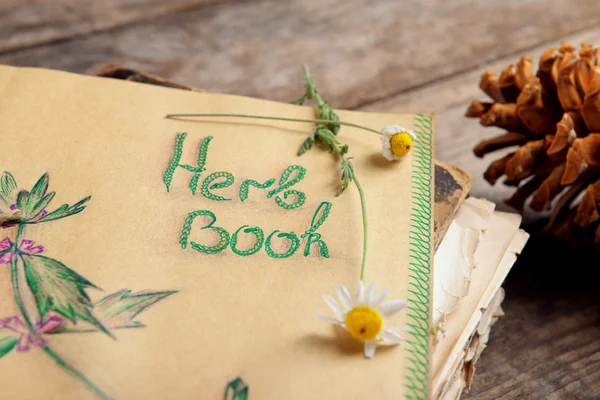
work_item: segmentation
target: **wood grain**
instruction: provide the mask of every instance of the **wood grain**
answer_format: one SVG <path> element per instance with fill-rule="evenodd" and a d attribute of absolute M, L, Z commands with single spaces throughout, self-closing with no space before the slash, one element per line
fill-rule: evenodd
<path fill-rule="evenodd" d="M 112 0 L 104 0 L 100 1 L 88 0 L 27 0 L 12 1 L 0 1 L 0 35 L 3 39 L 0 43 L 0 54 L 20 49 L 63 41 L 75 37 L 113 29 L 125 25 L 149 20 L 155 17 L 177 11 L 186 11 L 201 6 L 216 3 L 220 0 L 173 0 L 169 1 L 153 0 L 136 0 L 132 1 Z"/>
<path fill-rule="evenodd" d="M 498 58 L 597 24 L 600 13 L 600 2 L 593 0 L 482 1 L 410 0 L 400 1 L 348 0 L 258 0 L 233 2 L 170 13 L 146 23 L 134 24 L 110 31 L 0 56 L 0 62 L 15 65 L 48 67 L 77 72 L 89 71 L 109 62 L 121 64 L 211 91 L 233 93 L 285 101 L 297 95 L 301 87 L 300 65 L 305 61 L 310 64 L 320 88 L 338 108 L 351 108 L 370 103 L 492 61 Z"/>

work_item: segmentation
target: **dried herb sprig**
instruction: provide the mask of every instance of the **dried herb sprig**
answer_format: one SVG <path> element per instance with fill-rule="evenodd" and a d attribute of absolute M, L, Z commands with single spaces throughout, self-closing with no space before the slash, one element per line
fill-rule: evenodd
<path fill-rule="evenodd" d="M 298 151 L 299 156 L 311 149 L 314 143 L 318 141 L 327 147 L 330 151 L 338 156 L 341 161 L 340 168 L 342 183 L 338 189 L 337 196 L 341 195 L 355 178 L 354 168 L 350 157 L 348 157 L 348 145 L 342 143 L 336 138 L 342 126 L 348 126 L 368 131 L 379 135 L 383 135 L 380 131 L 364 126 L 357 124 L 341 121 L 338 115 L 319 94 L 317 89 L 312 82 L 312 77 L 306 63 L 303 67 L 304 71 L 305 90 L 305 94 L 301 97 L 291 102 L 293 104 L 304 105 L 307 100 L 315 100 L 317 104 L 316 110 L 317 114 L 317 119 L 305 119 L 243 114 L 221 113 L 203 113 L 169 114 L 165 118 L 206 117 L 230 117 L 273 120 L 282 121 L 315 123 L 316 126 L 305 141 L 303 142 Z"/>
<path fill-rule="evenodd" d="M 340 167 L 342 183 L 337 192 L 337 196 L 341 195 L 355 178 L 354 169 L 351 158 L 347 156 L 348 150 L 348 145 L 340 143 L 336 137 L 340 130 L 340 119 L 337 113 L 323 100 L 313 82 L 308 66 L 304 63 L 303 67 L 305 84 L 305 95 L 291 103 L 304 106 L 306 100 L 315 100 L 317 104 L 317 119 L 332 122 L 328 123 L 319 123 L 299 148 L 298 155 L 301 155 L 312 148 L 313 144 L 318 141 L 325 145 L 332 153 L 336 154 L 340 157 L 341 163 Z"/>

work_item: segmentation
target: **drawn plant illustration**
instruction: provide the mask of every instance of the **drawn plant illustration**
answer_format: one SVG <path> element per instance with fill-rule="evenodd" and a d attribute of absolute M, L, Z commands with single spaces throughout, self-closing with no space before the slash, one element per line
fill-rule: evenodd
<path fill-rule="evenodd" d="M 53 334 L 90 332 L 99 331 L 115 338 L 113 329 L 140 328 L 145 326 L 135 318 L 143 311 L 177 291 L 145 291 L 134 293 L 130 290 L 120 290 L 93 302 L 86 289 L 99 289 L 94 284 L 61 262 L 46 255 L 47 249 L 26 238 L 26 230 L 40 224 L 55 221 L 73 216 L 83 211 L 91 197 L 87 197 L 71 206 L 65 204 L 52 211 L 48 211 L 56 192 L 48 192 L 49 174 L 43 175 L 30 191 L 20 190 L 13 175 L 5 171 L 0 178 L 0 267 L 9 265 L 14 298 L 20 315 L 10 316 L 0 320 L 0 359 L 14 351 L 23 352 L 36 348 L 40 349 L 46 354 L 61 368 L 83 384 L 100 399 L 109 399 L 107 395 L 82 373 L 68 363 L 51 349 L 48 339 Z"/>

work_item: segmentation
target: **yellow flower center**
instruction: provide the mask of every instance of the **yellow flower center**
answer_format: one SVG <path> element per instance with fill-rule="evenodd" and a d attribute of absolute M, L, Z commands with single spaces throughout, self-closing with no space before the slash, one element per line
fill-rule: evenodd
<path fill-rule="evenodd" d="M 413 140 L 410 134 L 406 132 L 401 132 L 393 135 L 390 139 L 391 152 L 396 156 L 401 156 L 405 155 L 410 152 L 411 148 L 412 148 Z"/>
<path fill-rule="evenodd" d="M 362 306 L 358 306 L 349 311 L 346 315 L 346 326 L 351 336 L 360 340 L 369 340 L 374 339 L 381 330 L 383 323 L 382 318 L 378 311 L 370 307 Z"/>

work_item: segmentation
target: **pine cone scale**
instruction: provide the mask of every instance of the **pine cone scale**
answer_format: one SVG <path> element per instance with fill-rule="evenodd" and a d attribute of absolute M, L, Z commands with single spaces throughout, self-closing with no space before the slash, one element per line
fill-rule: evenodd
<path fill-rule="evenodd" d="M 504 184 L 518 187 L 507 203 L 521 210 L 529 200 L 531 209 L 539 211 L 552 209 L 554 203 L 554 210 L 547 228 L 558 237 L 562 237 L 574 243 L 584 241 L 600 248 L 600 47 L 585 43 L 578 49 L 572 45 L 564 43 L 559 47 L 546 49 L 541 56 L 536 70 L 531 56 L 523 56 L 517 63 L 507 66 L 498 77 L 492 70 L 485 71 L 481 78 L 480 87 L 492 101 L 472 101 L 465 114 L 468 118 L 480 118 L 480 125 L 498 127 L 507 131 L 502 135 L 481 141 L 474 149 L 475 156 L 481 157 L 504 148 L 516 148 L 511 153 L 491 163 L 484 174 L 484 178 L 492 185 L 504 176 Z"/>

